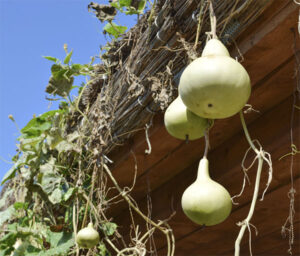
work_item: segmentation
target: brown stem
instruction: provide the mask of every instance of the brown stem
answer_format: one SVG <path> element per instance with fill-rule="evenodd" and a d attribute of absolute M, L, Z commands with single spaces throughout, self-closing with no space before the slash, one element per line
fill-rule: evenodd
<path fill-rule="evenodd" d="M 195 51 L 196 50 L 199 40 L 200 33 L 201 29 L 201 24 L 202 16 L 204 5 L 204 0 L 201 0 L 201 4 L 199 5 L 201 5 L 199 13 L 198 22 L 196 36 L 194 47 Z"/>

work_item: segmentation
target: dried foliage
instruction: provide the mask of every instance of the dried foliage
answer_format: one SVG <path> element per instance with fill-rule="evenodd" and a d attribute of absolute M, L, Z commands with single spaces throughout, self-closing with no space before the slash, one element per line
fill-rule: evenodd
<path fill-rule="evenodd" d="M 143 16 L 138 22 L 120 41 L 112 43 L 109 50 L 103 57 L 105 61 L 107 70 L 95 78 L 99 80 L 99 85 L 102 89 L 94 103 L 90 102 L 88 114 L 93 127 L 92 137 L 93 145 L 97 145 L 98 151 L 107 154 L 126 139 L 133 135 L 134 131 L 141 129 L 149 122 L 155 112 L 165 110 L 175 97 L 178 79 L 183 69 L 189 61 L 197 56 L 203 46 L 207 36 L 205 32 L 210 30 L 207 1 L 190 1 L 180 0 L 168 1 L 157 1 L 153 19 L 149 21 L 149 13 Z M 217 33 L 222 41 L 229 45 L 272 1 L 250 1 L 238 0 L 236 1 L 220 1 L 214 7 L 217 19 Z M 194 43 L 197 29 L 199 15 L 202 19 L 198 45 L 195 50 Z M 111 106 L 103 108 L 103 104 L 107 104 Z"/>

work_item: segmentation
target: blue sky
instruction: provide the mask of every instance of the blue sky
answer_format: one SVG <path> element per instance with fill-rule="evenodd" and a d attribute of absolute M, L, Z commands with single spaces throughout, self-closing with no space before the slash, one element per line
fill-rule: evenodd
<path fill-rule="evenodd" d="M 92 0 L 0 0 L 0 181 L 11 166 L 11 157 L 15 154 L 17 138 L 19 133 L 13 122 L 8 119 L 8 115 L 12 114 L 20 128 L 24 127 L 34 114 L 38 115 L 58 107 L 55 104 L 49 107 L 49 102 L 45 98 L 46 94 L 44 91 L 50 76 L 51 62 L 41 56 L 52 56 L 62 59 L 66 56 L 62 46 L 68 43 L 68 49 L 73 51 L 72 62 L 84 64 L 90 62 L 90 57 L 99 55 L 101 45 L 105 45 L 106 40 L 102 32 L 103 26 L 92 13 L 88 13 L 87 6 Z M 136 17 L 122 15 L 117 18 L 116 23 L 130 27 L 136 23 Z M 81 81 L 75 80 L 75 84 L 79 85 Z M 107 1 L 98 0 L 99 4 Z"/>

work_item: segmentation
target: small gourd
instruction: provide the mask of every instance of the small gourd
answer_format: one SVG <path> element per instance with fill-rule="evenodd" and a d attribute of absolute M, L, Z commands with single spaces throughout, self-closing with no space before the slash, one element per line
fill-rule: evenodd
<path fill-rule="evenodd" d="M 209 226 L 215 225 L 220 223 L 224 221 L 229 215 L 232 207 L 232 203 L 230 195 L 226 189 L 221 185 L 210 178 L 209 174 L 208 161 L 206 158 L 202 158 L 199 165 L 197 177 L 196 181 L 192 184 L 184 191 L 181 202 L 183 210 L 187 217 L 197 224 Z"/>
<path fill-rule="evenodd" d="M 212 119 L 218 119 L 230 117 L 239 112 L 247 102 L 250 96 L 251 90 L 250 78 L 247 72 L 241 64 L 230 56 L 228 51 L 224 45 L 217 39 L 212 39 L 207 42 L 201 57 L 196 59 L 188 65 L 182 74 L 179 85 L 179 94 L 187 108 L 196 114 L 202 117 Z"/>
<path fill-rule="evenodd" d="M 200 117 L 189 111 L 183 103 L 179 95 L 169 106 L 166 111 L 164 117 L 164 122 L 166 129 L 170 135 L 176 138 L 184 140 L 187 138 L 190 140 L 194 140 L 203 137 L 205 129 L 209 126 L 208 120 Z"/>
<path fill-rule="evenodd" d="M 99 234 L 93 227 L 93 224 L 89 222 L 88 226 L 82 229 L 77 233 L 76 238 L 76 243 L 77 243 L 79 247 L 88 249 L 93 247 L 97 245 L 98 244 L 100 239 Z"/>

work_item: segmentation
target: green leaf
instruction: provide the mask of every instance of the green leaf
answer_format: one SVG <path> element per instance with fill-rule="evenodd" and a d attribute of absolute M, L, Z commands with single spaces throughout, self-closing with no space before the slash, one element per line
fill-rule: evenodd
<path fill-rule="evenodd" d="M 63 197 L 63 193 L 61 188 L 57 187 L 58 188 L 55 188 L 53 192 L 50 194 L 49 199 L 51 203 L 56 204 L 60 203 L 61 202 Z"/>
<path fill-rule="evenodd" d="M 69 249 L 71 247 L 75 245 L 75 243 L 73 233 L 69 233 L 63 232 L 59 233 L 53 232 L 49 232 L 49 238 L 51 246 L 50 250 L 48 250 L 38 255 L 45 256 L 49 256 L 66 255 L 66 253 Z"/>
<path fill-rule="evenodd" d="M 106 244 L 101 243 L 98 247 L 98 248 L 100 252 L 99 252 L 101 256 L 110 256 L 111 255 L 107 249 L 105 245 Z"/>
<path fill-rule="evenodd" d="M 84 66 L 80 64 L 72 64 L 71 67 L 72 71 L 76 73 L 79 73 L 82 69 Z"/>
<path fill-rule="evenodd" d="M 138 7 L 138 11 L 140 14 L 144 11 L 146 4 L 146 0 L 141 0 L 139 3 Z"/>
<path fill-rule="evenodd" d="M 59 233 L 48 231 L 47 234 L 47 240 L 51 245 L 50 249 L 46 250 L 41 250 L 33 246 L 29 245 L 27 248 L 25 256 L 65 256 L 70 248 L 75 245 L 74 237 L 72 233 L 67 233 L 63 232 Z"/>
<path fill-rule="evenodd" d="M 112 222 L 106 222 L 108 223 L 104 223 L 102 226 L 102 229 L 104 233 L 108 236 L 110 236 L 114 234 L 117 228 L 117 224 Z"/>
<path fill-rule="evenodd" d="M 55 149 L 60 153 L 64 152 L 71 151 L 74 149 L 75 149 L 76 145 L 72 145 L 74 144 L 68 142 L 64 140 L 62 141 L 56 145 Z"/>
<path fill-rule="evenodd" d="M 7 221 L 12 218 L 12 217 L 15 213 L 15 210 L 13 205 L 9 206 L 6 210 L 0 212 L 0 227 Z"/>
<path fill-rule="evenodd" d="M 57 72 L 58 72 L 64 69 L 64 67 L 59 64 L 53 64 L 51 67 L 51 73 L 54 74 Z"/>
<path fill-rule="evenodd" d="M 38 175 L 36 185 L 40 186 L 43 191 L 48 197 L 49 201 L 53 204 L 59 204 L 64 199 L 64 195 L 69 192 L 68 191 L 69 187 L 68 183 L 65 180 L 59 173 L 55 164 L 56 160 L 55 158 L 51 157 L 49 161 L 46 163 L 40 166 L 40 171 Z M 71 193 L 72 195 L 72 190 L 68 193 Z"/>
<path fill-rule="evenodd" d="M 19 138 L 20 144 L 20 148 L 23 152 L 28 151 L 32 151 L 36 152 L 38 149 L 38 145 L 42 142 L 44 141 L 45 137 L 43 134 L 37 137 L 30 138 L 26 138 L 26 136 L 20 136 Z M 33 136 L 33 134 L 29 135 L 32 136 Z"/>
<path fill-rule="evenodd" d="M 28 245 L 27 249 L 26 247 L 26 254 L 24 255 L 29 256 L 35 256 L 39 255 L 39 252 L 41 252 L 41 249 L 39 249 L 31 245 Z M 22 255 L 22 256 L 25 254 L 20 254 L 20 256 Z"/>
<path fill-rule="evenodd" d="M 130 7 L 131 5 L 132 0 L 119 0 L 120 6 L 123 7 Z"/>
<path fill-rule="evenodd" d="M 58 83 L 63 81 L 60 80 L 68 80 L 70 76 L 68 76 L 69 70 L 70 72 L 69 67 L 64 67 L 60 70 L 56 71 L 52 73 L 53 75 L 53 79 L 57 81 L 54 81 Z M 53 80 L 52 82 L 54 82 Z"/>
<path fill-rule="evenodd" d="M 77 188 L 72 188 L 74 187 L 70 188 L 69 188 L 67 192 L 63 195 L 63 199 L 65 202 L 68 201 L 77 190 Z"/>
<path fill-rule="evenodd" d="M 27 250 L 28 244 L 29 246 L 28 242 L 20 240 L 18 241 L 17 239 L 16 243 L 19 242 L 21 242 L 21 245 L 20 243 L 16 249 L 15 249 L 11 255 L 12 256 L 21 256 L 25 255 L 25 253 Z"/>
<path fill-rule="evenodd" d="M 9 232 L 0 239 L 0 249 L 3 249 L 9 247 L 7 248 L 11 248 L 14 244 L 16 240 L 17 236 L 16 232 Z"/>
<path fill-rule="evenodd" d="M 116 38 L 117 38 L 127 30 L 127 27 L 123 26 L 118 26 L 116 23 L 112 22 L 111 23 L 107 23 L 104 27 L 103 30 L 107 32 L 109 34 L 115 37 Z"/>
<path fill-rule="evenodd" d="M 59 61 L 57 58 L 49 56 L 44 56 L 42 57 L 50 61 L 57 62 Z"/>
<path fill-rule="evenodd" d="M 62 140 L 63 142 L 63 138 L 59 132 L 55 133 L 57 134 L 52 134 L 47 136 L 46 140 L 48 145 L 49 145 L 50 149 L 53 150 Z M 52 127 L 50 131 L 53 129 Z"/>
<path fill-rule="evenodd" d="M 109 4 L 113 7 L 114 7 L 119 10 L 122 11 L 121 7 L 119 2 L 113 2 Z"/>
<path fill-rule="evenodd" d="M 73 55 L 73 50 L 71 50 L 71 52 L 67 54 L 67 55 L 64 60 L 64 64 L 69 64 L 69 63 L 71 59 L 72 53 Z"/>
<path fill-rule="evenodd" d="M 67 136 L 67 138 L 56 145 L 55 148 L 59 153 L 70 151 L 80 152 L 81 150 L 81 148 L 75 143 L 71 143 L 75 140 L 80 137 L 79 133 L 76 131 Z"/>
<path fill-rule="evenodd" d="M 38 117 L 31 119 L 25 127 L 21 129 L 21 133 L 24 134 L 26 134 L 26 138 L 30 138 L 40 136 L 42 132 L 43 132 L 51 128 L 51 119 L 56 113 L 60 113 L 62 111 L 60 110 L 51 110 L 53 111 L 49 111 L 43 114 Z"/>
<path fill-rule="evenodd" d="M 18 169 L 16 165 L 17 163 L 13 165 L 9 170 L 10 171 L 7 171 L 3 178 L 1 182 L 1 186 L 2 185 L 7 181 L 14 177 L 16 173 L 16 172 Z"/>
<path fill-rule="evenodd" d="M 49 79 L 49 83 L 48 84 L 45 91 L 50 94 L 57 95 L 64 97 L 68 95 L 70 91 L 74 80 L 73 73 L 69 67 L 67 68 L 62 70 L 54 73 L 53 74 Z"/>
<path fill-rule="evenodd" d="M 10 169 L 4 176 L 2 180 L 1 185 L 2 185 L 7 181 L 14 177 L 16 173 L 16 172 L 20 167 L 26 163 L 28 158 L 28 154 L 24 153 Z"/>
<path fill-rule="evenodd" d="M 15 210 L 20 210 L 21 209 L 25 210 L 29 208 L 28 207 L 29 203 L 27 202 L 15 202 L 13 206 L 14 206 Z"/>

